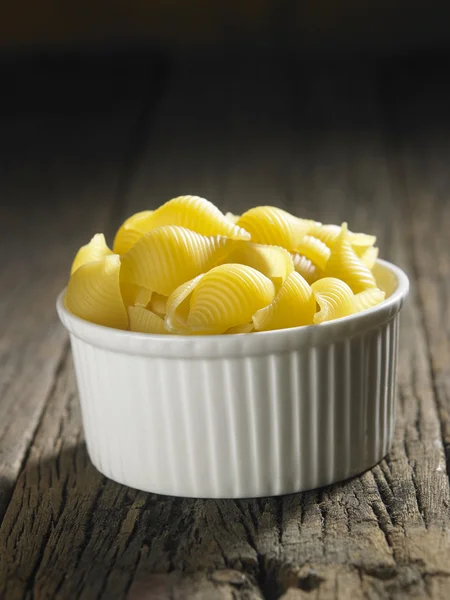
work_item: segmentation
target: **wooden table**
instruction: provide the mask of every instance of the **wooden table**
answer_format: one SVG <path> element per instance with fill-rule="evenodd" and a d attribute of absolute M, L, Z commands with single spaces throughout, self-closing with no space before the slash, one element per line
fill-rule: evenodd
<path fill-rule="evenodd" d="M 450 133 L 447 116 L 450 94 L 441 65 L 433 61 L 321 62 L 263 59 L 196 60 L 173 64 L 154 56 L 132 55 L 123 57 L 2 66 L 1 152 L 0 382 L 0 599 L 238 599 L 242 600 L 450 598 L 450 512 L 449 461 L 450 440 Z M 55 314 L 55 296 L 65 284 L 74 250 L 99 230 L 110 236 L 124 217 L 184 193 L 200 194 L 235 213 L 255 204 L 276 204 L 300 215 L 328 222 L 349 221 L 351 228 L 376 233 L 382 256 L 404 267 L 412 281 L 411 297 L 402 315 L 397 421 L 393 449 L 379 465 L 361 476 L 332 487 L 281 498 L 234 501 L 187 500 L 142 493 L 106 480 L 90 463 L 84 446 L 69 341 Z"/>

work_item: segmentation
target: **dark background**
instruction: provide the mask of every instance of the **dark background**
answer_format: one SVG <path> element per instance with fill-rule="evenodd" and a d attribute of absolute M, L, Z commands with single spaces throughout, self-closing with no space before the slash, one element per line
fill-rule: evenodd
<path fill-rule="evenodd" d="M 392 51 L 407 52 L 412 48 L 448 45 L 448 2 L 370 0 L 363 2 L 356 0 L 312 0 L 300 2 L 295 0 L 229 0 L 225 2 L 211 2 L 207 0 L 151 0 L 81 0 L 74 2 L 51 0 L 22 0 L 3 7 L 0 22 L 0 42 L 5 49 L 49 48 L 53 49 L 76 48 L 154 44 L 168 52 L 178 54 L 190 49 L 204 50 L 244 47 L 251 49 L 282 49 L 295 53 L 315 51 L 367 51 L 387 53 Z"/>
<path fill-rule="evenodd" d="M 446 2 L 390 2 L 255 0 L 221 2 L 165 0 L 150 2 L 132 0 L 65 2 L 24 0 L 3 8 L 0 23 L 0 98 L 1 204 L 12 207 L 39 202 L 74 202 L 69 193 L 51 201 L 43 183 L 40 188 L 30 179 L 30 191 L 16 190 L 12 181 L 25 185 L 30 170 L 49 168 L 54 174 L 61 164 L 69 165 L 74 178 L 74 161 L 84 160 L 107 165 L 113 148 L 121 147 L 120 176 L 114 199 L 123 205 L 128 192 L 142 173 L 153 168 L 147 149 L 173 85 L 182 85 L 185 101 L 174 107 L 173 119 L 164 118 L 167 163 L 174 157 L 177 172 L 183 170 L 188 134 L 194 140 L 187 153 L 207 156 L 217 151 L 216 167 L 226 177 L 226 157 L 232 151 L 224 141 L 232 115 L 240 112 L 258 120 L 260 139 L 251 128 L 253 140 L 246 137 L 245 116 L 241 125 L 248 158 L 253 147 L 269 144 L 273 132 L 278 130 L 278 146 L 269 151 L 275 162 L 280 159 L 279 149 L 288 147 L 290 131 L 309 139 L 334 131 L 372 135 L 374 129 L 382 135 L 386 153 L 395 152 L 396 145 L 426 133 L 433 144 L 448 138 L 450 24 Z M 165 185 L 158 184 L 159 196 L 142 193 L 138 209 L 159 203 L 179 193 L 208 193 L 192 177 L 175 185 L 172 175 Z M 133 123 L 121 143 L 117 143 L 117 126 Z M 237 194 L 232 202 L 235 211 L 249 204 Z M 223 200 L 218 183 L 210 199 L 220 204 Z M 249 185 L 258 186 L 258 176 L 249 174 Z M 124 216 L 117 208 L 117 223 Z M 275 196 L 273 204 L 284 203 Z"/>

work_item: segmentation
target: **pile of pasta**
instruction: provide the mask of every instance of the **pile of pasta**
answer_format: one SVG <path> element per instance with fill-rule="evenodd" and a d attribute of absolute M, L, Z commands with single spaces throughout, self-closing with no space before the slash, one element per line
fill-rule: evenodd
<path fill-rule="evenodd" d="M 181 196 L 167 202 L 154 211 L 138 212 L 125 221 L 116 234 L 112 251 L 107 245 L 103 234 L 96 234 L 88 244 L 80 248 L 74 260 L 65 297 L 65 305 L 74 314 L 88 321 L 113 328 L 155 334 L 203 335 L 259 332 L 321 323 L 353 314 L 383 302 L 385 295 L 378 287 L 372 270 L 378 255 L 375 236 L 350 231 L 345 222 L 341 226 L 324 224 L 294 216 L 284 210 L 270 206 L 257 206 L 240 215 L 224 214 L 208 200 L 195 196 Z"/>

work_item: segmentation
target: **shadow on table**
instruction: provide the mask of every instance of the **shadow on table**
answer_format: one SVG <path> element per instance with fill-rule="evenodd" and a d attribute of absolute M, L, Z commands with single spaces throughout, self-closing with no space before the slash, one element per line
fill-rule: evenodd
<path fill-rule="evenodd" d="M 283 531 L 300 519 L 303 503 L 306 497 L 312 502 L 319 498 L 320 492 L 277 498 L 235 501 L 229 500 L 201 500 L 167 497 L 137 491 L 109 480 L 98 472 L 89 460 L 84 442 L 79 443 L 56 454 L 30 463 L 20 476 L 9 505 L 0 542 L 16 549 L 8 555 L 7 577 L 27 583 L 27 589 L 36 589 L 40 597 L 69 597 L 82 587 L 93 591 L 101 586 L 107 598 L 123 598 L 135 578 L 139 583 L 132 586 L 130 598 L 154 598 L 141 590 L 162 581 L 160 574 L 173 573 L 163 585 L 172 585 L 181 572 L 194 573 L 207 572 L 211 585 L 246 586 L 257 585 L 266 592 L 277 595 L 285 586 L 279 579 L 290 581 L 294 575 L 278 559 Z M 310 590 L 320 585 L 321 578 L 307 573 L 303 576 L 296 575 L 297 587 Z M 224 570 L 228 573 L 215 578 L 217 570 Z"/>

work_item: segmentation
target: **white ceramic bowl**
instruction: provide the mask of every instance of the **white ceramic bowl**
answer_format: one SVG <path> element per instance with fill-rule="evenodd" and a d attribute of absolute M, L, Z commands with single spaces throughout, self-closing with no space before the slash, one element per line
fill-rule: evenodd
<path fill-rule="evenodd" d="M 399 313 L 409 289 L 408 278 L 400 268 L 379 260 L 375 268 L 378 282 L 389 296 L 383 303 L 359 314 L 319 325 L 251 334 L 215 336 L 163 336 L 121 331 L 86 322 L 65 310 L 62 291 L 57 302 L 58 315 L 70 334 L 88 453 L 97 469 L 111 479 L 141 490 L 178 496 L 224 498 L 256 497 L 297 492 L 330 484 L 362 472 L 379 462 L 389 449 L 393 433 Z"/>

